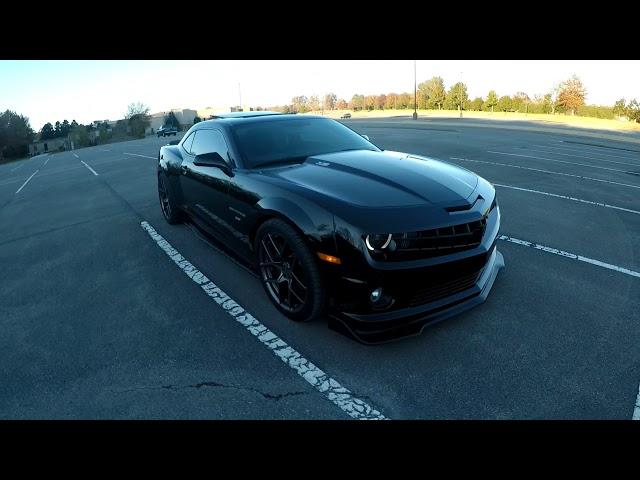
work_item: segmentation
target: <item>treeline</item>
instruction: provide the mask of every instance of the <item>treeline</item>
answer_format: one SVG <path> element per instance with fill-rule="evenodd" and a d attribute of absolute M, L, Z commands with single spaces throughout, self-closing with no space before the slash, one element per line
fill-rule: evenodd
<path fill-rule="evenodd" d="M 442 77 L 434 77 L 418 84 L 415 96 L 413 92 L 368 95 L 354 94 L 350 100 L 340 99 L 334 94 L 330 93 L 321 98 L 317 96 L 307 97 L 303 95 L 294 97 L 289 105 L 270 107 L 270 109 L 289 113 L 303 113 L 311 111 L 334 110 L 372 111 L 377 110 L 414 109 L 414 105 L 421 110 L 455 110 L 552 114 L 559 113 L 609 119 L 624 117 L 640 122 L 640 109 L 635 99 L 627 104 L 622 98 L 614 107 L 585 105 L 586 90 L 580 79 L 574 75 L 547 93 L 536 95 L 532 98 L 524 92 L 518 92 L 512 95 L 500 95 L 494 90 L 489 91 L 485 97 L 469 98 L 467 91 L 467 85 L 459 81 L 446 90 Z"/>
<path fill-rule="evenodd" d="M 14 158 L 24 156 L 28 154 L 28 147 L 36 134 L 31 127 L 28 118 L 6 109 L 6 111 L 0 114 L 0 161 L 4 158 Z"/>

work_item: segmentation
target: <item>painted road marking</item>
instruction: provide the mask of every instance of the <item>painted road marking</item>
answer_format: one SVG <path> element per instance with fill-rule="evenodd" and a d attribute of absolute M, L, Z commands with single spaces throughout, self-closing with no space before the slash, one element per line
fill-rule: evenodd
<path fill-rule="evenodd" d="M 637 397 L 633 415 L 632 418 L 632 420 L 640 420 L 640 389 L 639 387 L 639 392 Z"/>
<path fill-rule="evenodd" d="M 76 158 L 80 158 L 79 157 L 77 154 L 73 153 L 73 154 Z"/>
<path fill-rule="evenodd" d="M 385 416 L 362 400 L 356 397 L 348 390 L 327 374 L 305 358 L 250 314 L 199 271 L 174 248 L 147 222 L 143 221 L 141 226 L 166 254 L 175 262 L 178 267 L 207 293 L 227 313 L 243 326 L 278 357 L 293 369 L 310 384 L 350 416 L 356 419 L 369 420 L 385 420 Z"/>
<path fill-rule="evenodd" d="M 105 152 L 109 152 L 112 150 L 106 149 L 100 149 L 101 151 Z"/>
<path fill-rule="evenodd" d="M 148 158 L 155 159 L 158 157 L 155 157 L 144 155 L 132 153 L 128 153 L 126 152 L 124 153 L 125 155 L 136 156 Z"/>
<path fill-rule="evenodd" d="M 22 185 L 15 193 L 18 194 L 27 184 L 39 171 L 39 169 L 35 171 Z"/>
<path fill-rule="evenodd" d="M 506 185 L 494 183 L 492 181 L 492 185 L 503 188 L 511 189 L 544 195 L 552 197 L 565 199 L 573 201 L 597 206 L 614 209 L 631 213 L 640 215 L 640 211 L 638 211 L 621 207 L 598 202 L 595 202 L 577 198 L 535 190 L 525 188 Z"/>
<path fill-rule="evenodd" d="M 573 259 L 611 270 L 635 277 L 640 278 L 640 273 L 632 270 L 607 263 L 579 255 L 567 252 L 561 250 L 522 240 L 504 235 L 499 235 L 498 239 L 506 241 L 527 247 L 533 247 L 533 248 L 564 257 Z"/>
<path fill-rule="evenodd" d="M 87 168 L 96 176 L 98 176 L 98 173 L 83 161 L 80 162 Z"/>
<path fill-rule="evenodd" d="M 623 157 L 621 158 L 635 159 L 640 155 L 640 151 L 632 150 L 624 148 L 609 147 L 594 145 L 588 145 L 580 143 L 581 144 L 570 142 L 560 141 L 561 145 L 553 148 L 563 148 L 571 151 L 582 152 L 587 151 L 587 152 L 599 155 L 617 158 Z M 603 150 L 610 152 L 615 149 L 615 153 L 604 153 Z"/>
<path fill-rule="evenodd" d="M 41 168 L 43 168 L 48 163 L 49 159 L 50 158 L 47 158 Z"/>
<path fill-rule="evenodd" d="M 448 157 L 452 160 L 458 160 L 500 166 L 523 169 L 533 171 L 577 178 L 611 184 L 633 188 L 640 189 L 640 186 L 605 180 L 573 174 L 551 171 L 529 167 L 525 167 L 520 165 L 504 164 L 503 163 L 475 160 L 457 157 Z"/>
<path fill-rule="evenodd" d="M 627 165 L 631 166 L 640 167 L 640 164 L 636 163 L 621 162 L 617 161 L 594 157 L 565 153 L 563 151 L 557 152 L 559 151 L 539 150 L 531 149 L 527 148 L 528 151 L 540 153 L 544 153 L 548 154 L 566 156 L 579 158 L 590 159 L 611 163 Z M 534 147 L 547 148 L 553 148 L 555 147 L 550 147 L 534 145 Z M 624 157 L 615 157 L 618 158 L 626 158 Z"/>
<path fill-rule="evenodd" d="M 26 161 L 22 161 L 19 165 L 11 170 L 11 172 L 13 172 L 25 165 Z"/>
<path fill-rule="evenodd" d="M 557 160 L 541 157 L 529 155 L 509 153 L 504 152 L 492 151 L 488 151 L 488 153 L 511 156 L 530 158 L 543 160 L 557 163 L 561 163 L 580 166 L 584 166 L 594 168 L 622 173 L 633 173 L 626 170 L 623 170 L 606 167 L 592 165 L 572 162 L 569 161 Z"/>

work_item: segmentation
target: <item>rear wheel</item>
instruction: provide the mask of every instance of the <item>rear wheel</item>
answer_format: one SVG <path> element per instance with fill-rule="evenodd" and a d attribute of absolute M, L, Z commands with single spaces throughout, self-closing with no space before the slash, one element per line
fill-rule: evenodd
<path fill-rule="evenodd" d="M 264 223 L 259 229 L 256 235 L 254 247 L 258 257 L 260 275 L 265 291 L 276 308 L 289 318 L 295 321 L 310 321 L 320 316 L 324 311 L 326 296 L 319 271 L 312 253 L 299 233 L 287 223 L 278 219 L 272 219 Z"/>
<path fill-rule="evenodd" d="M 176 224 L 182 222 L 182 213 L 177 206 L 166 174 L 162 172 L 158 174 L 158 193 L 162 212 L 165 219 L 169 224 Z"/>

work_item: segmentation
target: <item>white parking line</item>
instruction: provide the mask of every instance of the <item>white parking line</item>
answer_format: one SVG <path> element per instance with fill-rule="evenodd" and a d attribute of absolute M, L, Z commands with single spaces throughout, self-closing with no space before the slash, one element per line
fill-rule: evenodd
<path fill-rule="evenodd" d="M 73 155 L 77 158 L 78 158 L 80 157 L 76 154 L 72 152 Z"/>
<path fill-rule="evenodd" d="M 636 397 L 636 402 L 632 418 L 632 420 L 640 420 L 640 389 L 639 387 L 639 392 L 637 398 Z"/>
<path fill-rule="evenodd" d="M 452 160 L 458 160 L 492 165 L 508 167 L 540 172 L 544 173 L 570 177 L 611 184 L 633 188 L 640 189 L 640 186 L 611 181 L 589 177 L 578 175 L 533 168 L 519 165 L 505 164 L 502 163 L 485 161 L 469 159 L 457 157 L 448 157 Z"/>
<path fill-rule="evenodd" d="M 578 158 L 591 159 L 604 162 L 626 165 L 640 167 L 640 164 L 634 163 L 622 162 L 595 157 L 580 155 L 564 153 L 564 151 L 559 151 L 539 150 L 531 149 L 527 148 L 527 151 L 556 155 L 566 156 Z M 554 148 L 552 147 L 538 146 L 534 145 L 534 147 L 547 148 Z M 615 157 L 618 158 L 627 158 L 625 157 Z"/>
<path fill-rule="evenodd" d="M 105 152 L 109 152 L 112 150 L 106 149 L 100 149 L 101 151 Z"/>
<path fill-rule="evenodd" d="M 560 141 L 561 144 L 556 147 L 547 147 L 550 148 L 557 148 L 568 149 L 564 151 L 572 151 L 580 153 L 587 151 L 586 152 L 602 156 L 617 158 L 624 158 L 635 159 L 640 157 L 640 152 L 636 152 L 622 149 L 617 149 L 616 153 L 604 153 L 605 150 L 611 152 L 611 149 L 606 147 L 591 146 L 587 145 L 570 143 L 564 141 Z"/>
<path fill-rule="evenodd" d="M 11 172 L 13 172 L 25 165 L 26 162 L 24 161 L 22 161 L 18 166 L 12 169 L 11 168 Z"/>
<path fill-rule="evenodd" d="M 22 185 L 15 193 L 18 194 L 27 184 L 39 171 L 39 169 L 35 171 Z"/>
<path fill-rule="evenodd" d="M 623 170 L 593 165 L 560 160 L 551 159 L 537 156 L 510 153 L 494 151 L 488 151 L 488 153 L 511 156 L 529 158 L 538 159 L 557 163 L 561 163 L 580 166 L 584 166 L 593 168 L 622 173 L 630 173 L 626 170 Z"/>
<path fill-rule="evenodd" d="M 87 168 L 96 176 L 98 176 L 98 173 L 94 170 L 87 164 L 83 161 L 80 162 Z"/>
<path fill-rule="evenodd" d="M 631 213 L 640 215 L 640 211 L 629 209 L 623 207 L 615 206 L 603 203 L 590 201 L 573 197 L 566 196 L 557 194 L 513 186 L 494 183 L 492 181 L 492 185 L 503 188 L 511 189 L 544 195 L 557 198 L 560 198 L 573 201 L 602 207 L 614 209 Z"/>
<path fill-rule="evenodd" d="M 640 278 L 640 273 L 632 270 L 607 263 L 579 255 L 567 252 L 561 250 L 522 240 L 504 235 L 499 235 L 498 239 L 506 241 L 527 247 L 533 247 L 533 248 L 557 255 L 591 264 L 597 266 L 635 277 Z"/>
<path fill-rule="evenodd" d="M 148 222 L 142 221 L 141 226 L 166 254 L 175 262 L 178 267 L 207 293 L 227 313 L 243 326 L 279 358 L 294 370 L 310 384 L 350 416 L 356 419 L 371 420 L 382 420 L 387 419 L 383 414 L 355 396 L 347 389 L 304 357 L 256 319 L 199 271 L 189 262 L 160 235 L 156 231 Z"/>
<path fill-rule="evenodd" d="M 48 163 L 49 159 L 50 158 L 47 158 L 41 168 L 43 168 Z"/>
<path fill-rule="evenodd" d="M 136 156 L 148 158 L 155 159 L 158 157 L 154 157 L 145 155 L 130 153 L 124 152 L 125 155 Z"/>

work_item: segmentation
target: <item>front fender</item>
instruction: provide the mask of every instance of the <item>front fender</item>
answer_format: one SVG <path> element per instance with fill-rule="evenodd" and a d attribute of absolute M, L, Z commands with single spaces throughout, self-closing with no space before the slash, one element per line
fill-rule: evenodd
<path fill-rule="evenodd" d="M 294 225 L 304 236 L 312 248 L 321 249 L 324 253 L 335 254 L 336 250 L 333 215 L 315 204 L 302 198 L 298 198 L 294 200 L 281 197 L 262 198 L 256 205 L 258 214 L 255 224 L 259 225 L 265 217 L 278 217 Z"/>

